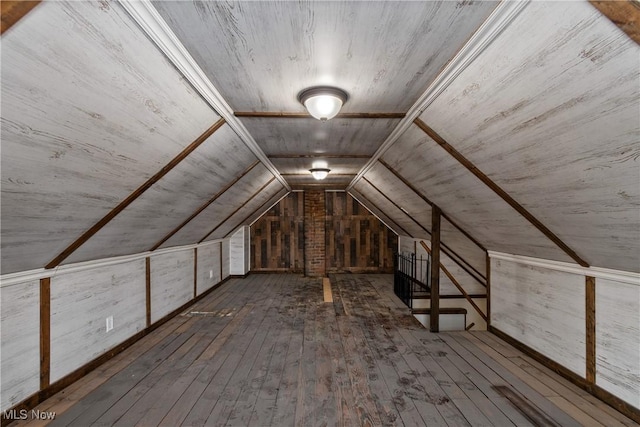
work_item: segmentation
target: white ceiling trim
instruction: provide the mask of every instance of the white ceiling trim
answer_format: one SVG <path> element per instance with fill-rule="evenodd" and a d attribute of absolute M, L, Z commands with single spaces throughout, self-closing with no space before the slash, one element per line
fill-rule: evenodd
<path fill-rule="evenodd" d="M 119 0 L 120 3 L 142 29 L 187 79 L 200 94 L 220 116 L 224 118 L 229 125 L 263 164 L 282 184 L 288 190 L 292 190 L 288 184 L 258 145 L 244 125 L 234 116 L 234 112 L 200 67 L 154 7 L 150 0 Z"/>
<path fill-rule="evenodd" d="M 89 270 L 97 268 L 115 265 L 155 256 L 176 252 L 191 250 L 195 248 L 201 248 L 222 242 L 229 239 L 218 239 L 197 244 L 193 244 L 173 247 L 120 256 L 81 262 L 59 266 L 54 269 L 46 269 L 42 268 L 31 270 L 7 274 L 0 276 L 0 288 L 6 287 L 35 280 L 39 280 L 43 278 L 52 278 L 62 274 L 66 274 Z"/>
<path fill-rule="evenodd" d="M 408 111 L 406 115 L 395 128 L 370 159 L 353 179 L 347 188 L 349 190 L 368 172 L 378 160 L 398 139 L 429 106 L 450 84 L 461 73 L 474 61 L 513 20 L 531 0 L 515 0 L 511 1 L 503 0 L 460 50 Z"/>
<path fill-rule="evenodd" d="M 597 267 L 583 267 L 576 264 L 544 259 L 504 253 L 493 251 L 488 251 L 488 255 L 492 259 L 508 261 L 529 266 L 543 268 L 555 271 L 559 271 L 584 276 L 588 276 L 621 282 L 638 286 L 640 286 L 640 273 L 622 271 Z"/>

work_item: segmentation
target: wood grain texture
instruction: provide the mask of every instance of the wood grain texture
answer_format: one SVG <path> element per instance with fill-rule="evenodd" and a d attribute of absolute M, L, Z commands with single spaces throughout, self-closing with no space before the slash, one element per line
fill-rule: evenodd
<path fill-rule="evenodd" d="M 392 3 L 318 3 L 258 2 L 239 5 L 222 3 L 184 4 L 157 1 L 153 4 L 226 100 L 234 111 L 280 111 L 305 112 L 297 99 L 298 91 L 319 84 L 336 84 L 352 95 L 343 108 L 342 112 L 404 112 L 414 103 L 420 93 L 483 21 L 495 6 L 492 2 L 466 3 L 436 2 L 403 4 L 402 8 Z M 273 22 L 281 23 L 274 30 Z"/>
<path fill-rule="evenodd" d="M 491 324 L 508 335 L 530 347 L 582 377 L 585 373 L 586 318 L 585 313 L 585 293 L 584 276 L 529 266 L 508 261 L 491 259 Z"/>
<path fill-rule="evenodd" d="M 282 271 L 302 273 L 304 269 L 304 192 L 292 192 L 277 204 L 269 209 L 261 218 L 251 225 L 250 235 L 251 235 L 250 265 L 251 271 Z"/>
<path fill-rule="evenodd" d="M 213 240 L 228 237 L 230 233 L 237 229 L 243 221 L 246 222 L 248 218 L 258 213 L 258 209 L 265 209 L 272 202 L 283 194 L 287 190 L 274 178 L 271 179 L 259 189 L 255 193 L 233 212 L 226 217 L 219 226 L 216 226 L 203 241 Z"/>
<path fill-rule="evenodd" d="M 389 273 L 393 271 L 393 259 L 397 246 L 397 236 L 347 192 L 325 192 L 325 199 L 326 212 L 325 221 L 325 269 L 329 273 L 349 272 L 353 273 L 366 272 Z"/>
<path fill-rule="evenodd" d="M 222 244 L 221 250 L 222 272 L 222 276 L 223 280 L 230 276 L 229 272 L 230 262 L 229 249 L 230 251 L 229 243 L 229 239 L 225 239 Z"/>
<path fill-rule="evenodd" d="M 270 208 L 277 204 L 279 200 L 280 200 L 290 193 L 285 187 L 283 189 L 267 200 L 261 205 L 252 213 L 239 222 L 240 225 L 251 225 L 267 212 Z M 225 238 L 229 236 L 227 235 Z"/>
<path fill-rule="evenodd" d="M 589 2 L 603 14 L 606 16 L 632 39 L 637 43 L 640 44 L 640 7 L 637 2 L 629 0 L 625 1 L 616 1 L 616 2 L 597 0 L 590 0 Z"/>
<path fill-rule="evenodd" d="M 8 0 L 4 1 L 0 2 L 1 20 L 0 34 L 2 34 L 14 25 L 42 1 Z"/>
<path fill-rule="evenodd" d="M 243 118 L 242 122 L 252 134 L 260 146 L 267 155 L 282 155 L 302 153 L 308 153 L 316 155 L 325 153 L 334 154 L 350 154 L 371 156 L 397 124 L 399 120 L 395 119 L 359 120 L 336 118 L 326 122 L 321 122 L 313 118 L 303 119 L 285 119 Z"/>
<path fill-rule="evenodd" d="M 227 124 L 221 127 L 163 177 L 135 200 L 68 258 L 67 262 L 74 262 L 111 256 L 142 252 L 149 249 L 163 237 L 170 233 L 214 195 L 221 191 L 250 165 L 256 161 L 254 156 Z"/>
<path fill-rule="evenodd" d="M 200 295 L 222 281 L 221 274 L 221 261 L 220 244 L 215 244 L 205 245 L 198 247 L 197 269 L 197 295 Z"/>
<path fill-rule="evenodd" d="M 145 301 L 145 259 L 139 260 L 67 274 L 59 274 L 53 277 L 51 283 L 51 383 L 55 382 L 146 328 Z M 113 330 L 106 332 L 105 318 L 113 316 Z"/>
<path fill-rule="evenodd" d="M 194 255 L 192 250 L 186 250 L 175 252 L 151 256 L 151 322 L 153 323 L 192 299 L 193 299 L 194 263 Z"/>
<path fill-rule="evenodd" d="M 348 193 L 357 200 L 378 218 L 398 236 L 403 235 L 409 236 L 409 233 L 397 224 L 385 213 L 372 202 L 365 196 L 363 194 L 352 188 Z"/>
<path fill-rule="evenodd" d="M 570 246 L 594 266 L 640 272 L 640 231 L 637 208 L 640 203 L 640 171 L 638 167 L 640 131 L 638 113 L 640 95 L 638 58 L 640 47 L 586 2 L 532 2 L 516 19 L 420 116 L 447 141 Z"/>
<path fill-rule="evenodd" d="M 415 126 L 408 129 L 399 139 L 394 146 L 383 155 L 383 160 L 404 176 L 412 177 L 412 182 L 422 193 L 448 213 L 449 217 L 479 240 L 487 249 L 500 248 L 503 252 L 571 262 L 570 258 L 537 229 L 519 215 L 514 215 L 515 211 L 505 202 L 469 171 L 463 167 L 419 128 Z M 411 161 L 407 161 L 405 153 L 412 153 Z"/>
<path fill-rule="evenodd" d="M 596 289 L 596 385 L 611 393 L 636 408 L 640 412 L 640 343 L 640 283 L 628 284 L 598 278 Z"/>
<path fill-rule="evenodd" d="M 184 245 L 197 242 L 207 233 L 243 203 L 249 199 L 256 191 L 273 177 L 269 171 L 261 164 L 255 167 L 209 205 L 165 242 L 159 248 Z"/>
<path fill-rule="evenodd" d="M 585 377 L 588 382 L 595 385 L 596 377 L 596 304 L 596 277 L 586 276 L 585 279 L 585 303 L 586 325 L 586 370 Z"/>
<path fill-rule="evenodd" d="M 2 392 L 0 396 L 0 410 L 5 410 L 12 407 L 39 390 L 40 380 L 40 361 L 39 356 L 40 334 L 39 310 L 40 304 L 40 284 L 38 280 L 0 287 L 0 320 L 2 328 L 2 333 L 0 337 L 0 349 L 2 356 L 0 360 L 0 377 Z"/>
<path fill-rule="evenodd" d="M 40 389 L 44 389 L 50 385 L 51 350 L 51 277 L 40 279 L 40 311 L 39 315 L 40 325 Z"/>
<path fill-rule="evenodd" d="M 342 158 L 326 158 L 318 157 L 313 159 L 305 158 L 300 158 L 296 159 L 292 158 L 284 158 L 272 159 L 273 164 L 276 166 L 286 180 L 292 185 L 319 184 L 328 185 L 341 184 L 345 187 L 350 182 L 365 163 L 366 159 Z M 326 161 L 329 169 L 331 170 L 328 177 L 321 181 L 316 180 L 309 171 L 313 167 L 313 163 L 320 160 Z"/>
<path fill-rule="evenodd" d="M 423 121 L 416 119 L 415 124 L 428 135 L 431 139 L 437 143 L 463 166 L 471 172 L 522 216 L 560 248 L 577 263 L 584 267 L 588 267 L 590 265 L 583 259 L 571 248 L 519 203 L 471 162 L 447 142 Z"/>
<path fill-rule="evenodd" d="M 151 261 L 150 257 L 145 257 L 145 297 L 146 319 L 146 327 L 150 327 L 152 322 L 151 321 Z"/>
<path fill-rule="evenodd" d="M 429 330 L 432 332 L 439 332 L 439 320 L 440 316 L 439 307 L 439 303 L 440 283 L 439 283 L 441 267 L 440 256 L 441 252 L 440 241 L 441 210 L 437 205 L 433 205 L 431 212 L 432 216 L 431 227 L 431 237 L 430 241 L 431 245 L 431 266 L 430 289 L 430 303 Z"/>
<path fill-rule="evenodd" d="M 245 112 L 237 111 L 233 113 L 237 117 L 266 118 L 291 118 L 302 119 L 300 118 L 309 119 L 314 117 L 307 113 L 291 112 Z M 338 119 L 342 118 L 345 119 L 401 119 L 405 117 L 405 113 L 339 113 L 332 119 Z"/>
<path fill-rule="evenodd" d="M 218 117 L 138 28 L 118 3 L 80 2 L 45 2 L 33 10 L 29 17 L 2 36 L 3 52 L 2 107 L 2 274 L 42 267 L 166 164 L 215 121 Z"/>

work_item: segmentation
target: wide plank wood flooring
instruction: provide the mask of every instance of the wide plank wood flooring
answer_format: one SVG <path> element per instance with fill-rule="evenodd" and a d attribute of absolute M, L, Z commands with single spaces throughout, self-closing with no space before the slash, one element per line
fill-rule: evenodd
<path fill-rule="evenodd" d="M 331 275 L 332 302 L 325 302 L 322 280 L 290 275 L 253 275 L 243 279 L 232 279 L 187 310 L 66 389 L 39 405 L 37 409 L 58 414 L 50 426 L 362 426 L 510 426 L 629 426 L 637 424 L 487 332 L 431 333 L 420 325 L 393 294 L 392 275 Z M 46 425 L 45 421 L 14 422 L 14 425 Z"/>

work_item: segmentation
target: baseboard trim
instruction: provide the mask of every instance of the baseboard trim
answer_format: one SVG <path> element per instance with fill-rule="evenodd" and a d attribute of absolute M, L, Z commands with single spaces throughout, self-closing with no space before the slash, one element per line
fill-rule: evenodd
<path fill-rule="evenodd" d="M 2 412 L 0 425 L 3 427 L 13 423 L 15 420 L 5 418 L 5 414 L 14 411 L 19 414 L 21 410 L 29 411 L 44 401 L 80 379 L 106 362 L 122 352 L 159 327 L 184 311 L 190 306 L 207 296 L 212 292 L 228 282 L 232 277 L 228 276 L 220 282 L 212 287 L 155 322 L 148 327 L 140 331 L 111 349 L 45 388 L 33 394 L 14 406 Z"/>
<path fill-rule="evenodd" d="M 621 413 L 640 424 L 640 409 L 632 406 L 626 402 L 607 391 L 576 374 L 565 367 L 543 355 L 534 349 L 503 332 L 493 326 L 488 325 L 488 331 L 492 333 L 498 337 L 529 356 L 535 360 L 591 394 Z"/>

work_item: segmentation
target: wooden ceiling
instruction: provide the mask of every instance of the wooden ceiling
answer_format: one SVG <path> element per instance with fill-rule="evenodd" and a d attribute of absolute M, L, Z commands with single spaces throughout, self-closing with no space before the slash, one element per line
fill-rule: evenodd
<path fill-rule="evenodd" d="M 429 238 L 431 203 L 446 213 L 448 243 L 479 265 L 482 261 L 471 247 L 636 272 L 640 270 L 640 48 L 624 31 L 635 36 L 638 22 L 633 8 L 619 27 L 588 2 L 355 2 L 158 2 L 125 1 L 119 2 L 44 2 L 20 19 L 30 8 L 3 13 L 2 44 L 2 274 L 222 238 L 257 217 L 291 189 L 320 188 L 349 191 L 397 233 Z M 324 124 L 308 117 L 296 97 L 302 89 L 324 84 L 339 86 L 350 94 L 342 115 Z M 319 184 L 308 172 L 315 160 L 326 160 L 332 173 Z"/>

